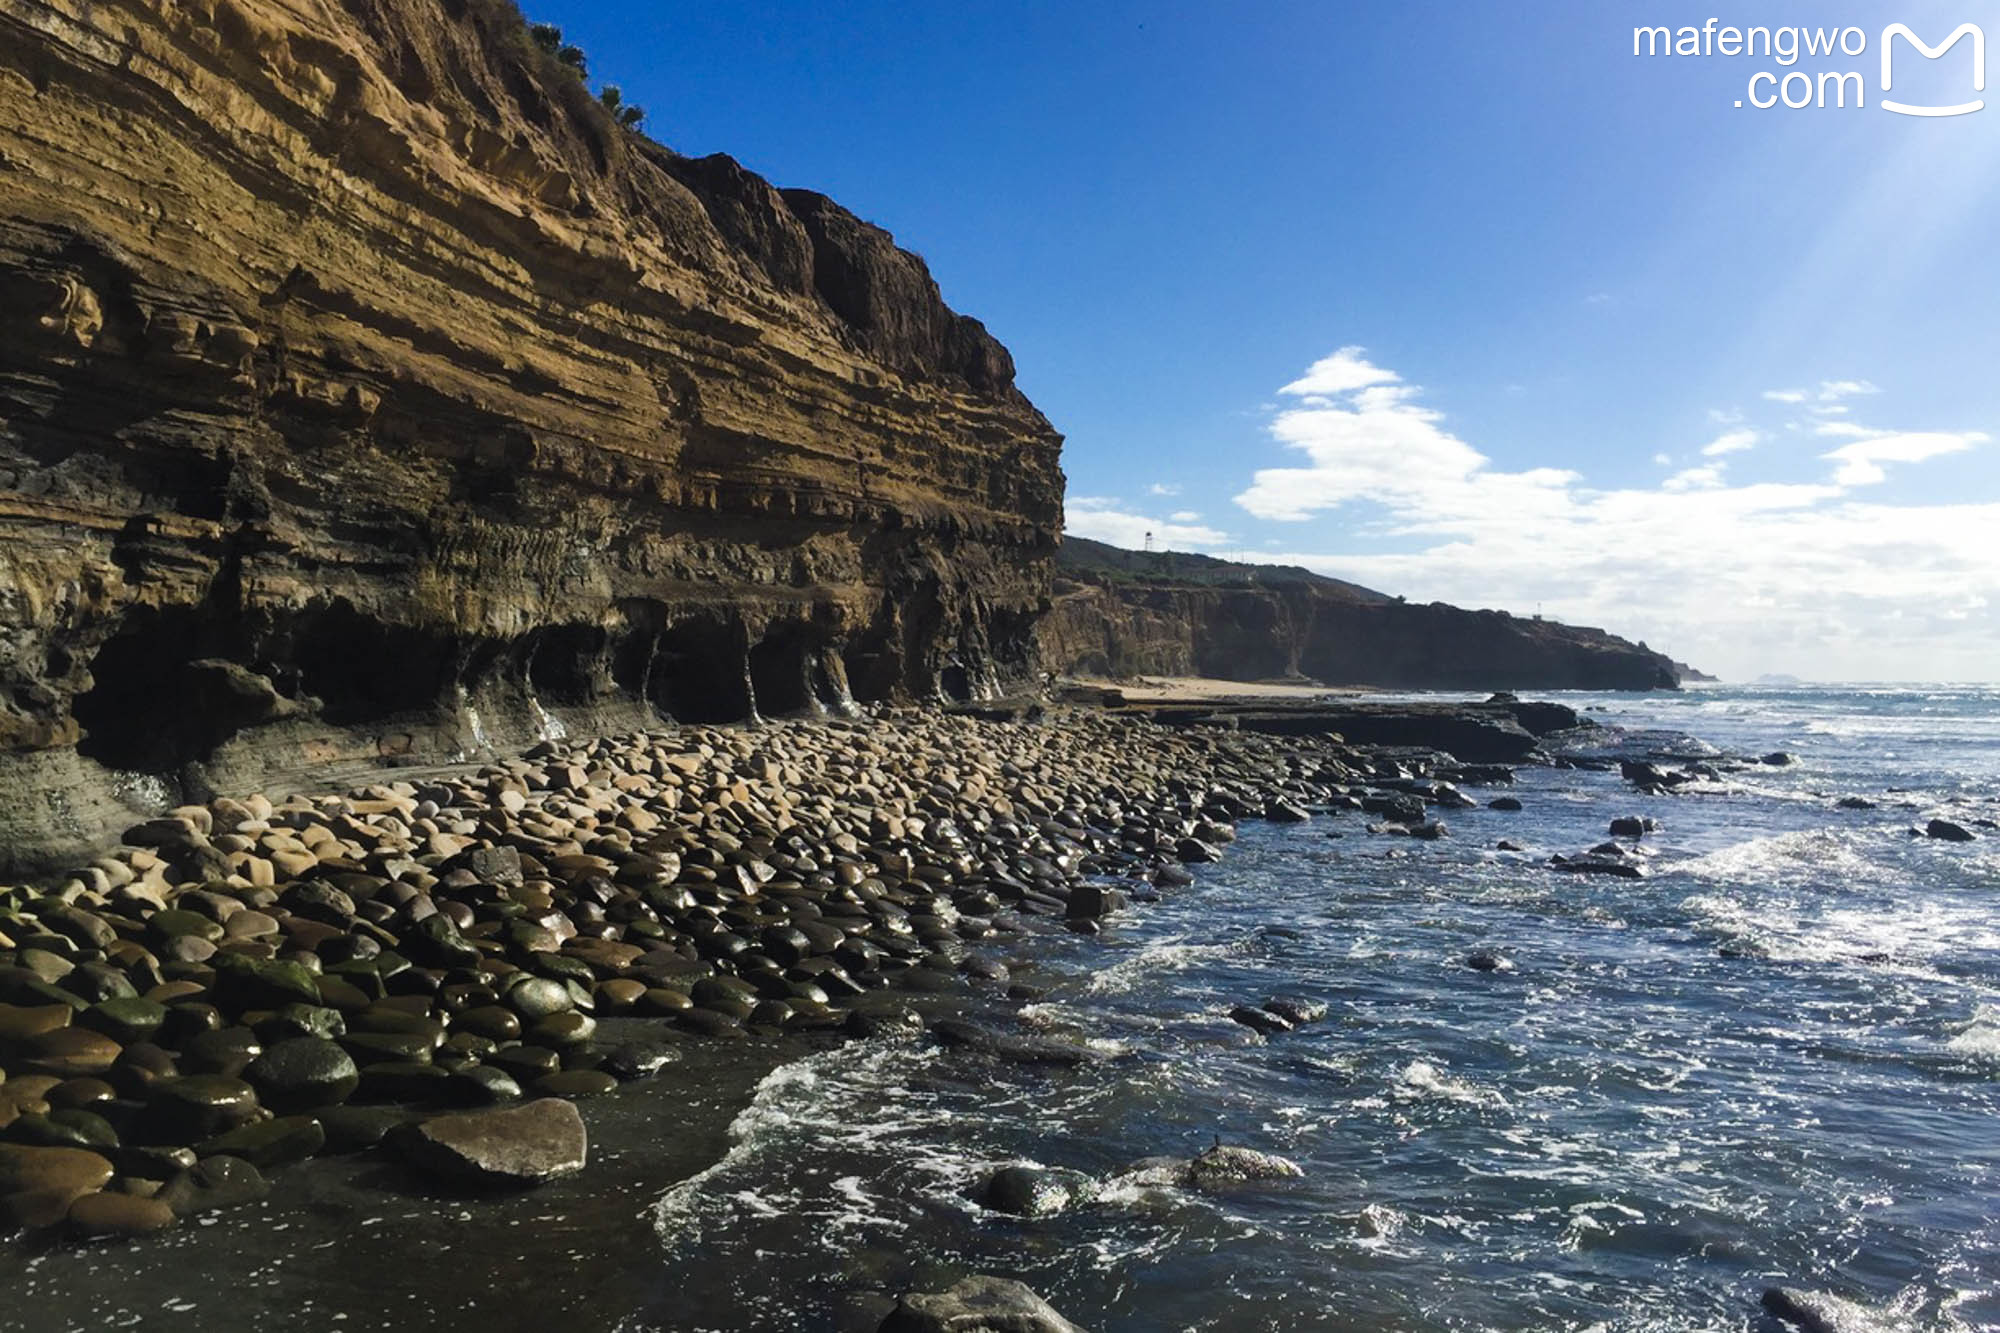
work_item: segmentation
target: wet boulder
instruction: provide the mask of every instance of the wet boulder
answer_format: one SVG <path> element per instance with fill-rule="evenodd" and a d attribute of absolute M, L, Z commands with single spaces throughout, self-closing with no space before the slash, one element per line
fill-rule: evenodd
<path fill-rule="evenodd" d="M 1807 1333 L 1884 1333 L 1891 1326 L 1877 1314 L 1853 1302 L 1832 1295 L 1795 1288 L 1773 1287 L 1762 1292 L 1760 1304 L 1768 1314 Z"/>
<path fill-rule="evenodd" d="M 412 1126 L 396 1135 L 397 1143 L 407 1161 L 420 1170 L 456 1184 L 495 1188 L 534 1186 L 582 1169 L 587 1160 L 587 1136 L 583 1122 L 573 1103 L 557 1098 L 544 1098 L 514 1109 L 443 1115 Z"/>
<path fill-rule="evenodd" d="M 1041 1217 L 1052 1216 L 1089 1201 L 1097 1193 L 1097 1183 L 1082 1172 L 1024 1164 L 1016 1164 L 998 1169 L 982 1181 L 976 1192 L 976 1201 L 988 1209 L 1023 1217 Z"/>
<path fill-rule="evenodd" d="M 942 1293 L 906 1292 L 899 1298 L 893 1311 L 880 1323 L 878 1333 L 1084 1333 L 1021 1282 L 995 1276 L 979 1275 L 964 1279 Z"/>
<path fill-rule="evenodd" d="M 1955 822 L 1939 818 L 1929 820 L 1924 831 L 1929 838 L 1950 842 L 1961 843 L 1974 840 L 1975 836 L 1970 830 Z"/>
<path fill-rule="evenodd" d="M 1233 1022 L 1266 1036 L 1290 1032 L 1295 1026 L 1283 1017 L 1249 1005 L 1238 1005 L 1231 1009 L 1228 1016 Z"/>

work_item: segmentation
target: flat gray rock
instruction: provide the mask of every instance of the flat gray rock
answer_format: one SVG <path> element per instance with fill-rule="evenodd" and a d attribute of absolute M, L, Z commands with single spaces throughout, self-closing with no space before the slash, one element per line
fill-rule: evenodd
<path fill-rule="evenodd" d="M 514 1109 L 443 1115 L 412 1126 L 400 1136 L 404 1157 L 421 1170 L 458 1183 L 494 1187 L 534 1186 L 582 1169 L 587 1162 L 587 1137 L 583 1121 L 573 1104 L 559 1098 L 545 1098 Z"/>

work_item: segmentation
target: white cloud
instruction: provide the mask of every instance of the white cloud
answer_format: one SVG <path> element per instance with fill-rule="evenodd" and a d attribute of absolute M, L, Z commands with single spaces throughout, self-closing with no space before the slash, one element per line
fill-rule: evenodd
<path fill-rule="evenodd" d="M 1844 443 L 1817 457 L 1773 454 L 1770 466 L 1831 466 L 1831 474 L 1732 484 L 1723 459 L 1743 446 L 1704 452 L 1718 461 L 1680 470 L 1646 487 L 1598 490 L 1574 472 L 1548 468 L 1506 471 L 1454 433 L 1401 377 L 1348 348 L 1336 355 L 1345 389 L 1319 388 L 1327 407 L 1296 403 L 1270 421 L 1270 433 L 1297 462 L 1258 471 L 1236 501 L 1256 518 L 1292 524 L 1331 513 L 1341 520 L 1339 546 L 1272 556 L 1418 600 L 1529 609 L 1542 602 L 1552 617 L 1606 627 L 1728 676 L 1780 670 L 1822 678 L 1991 678 L 2000 647 L 2000 501 L 1963 493 L 1936 505 L 1862 502 L 1853 491 L 1879 482 L 1892 465 L 1915 465 L 1986 444 L 1985 433 L 1873 431 L 1840 421 L 1815 421 L 1814 434 Z M 1790 404 L 1805 402 L 1806 391 L 1778 390 L 1765 397 Z M 1855 380 L 1826 382 L 1844 394 L 1873 391 Z"/>
<path fill-rule="evenodd" d="M 1876 434 L 1825 453 L 1821 457 L 1841 464 L 1834 477 L 1835 483 L 1844 487 L 1854 487 L 1881 483 L 1886 477 L 1883 463 L 1914 463 L 1949 454 L 1963 452 L 1987 440 L 1988 436 L 1980 432 L 1906 432 Z"/>
<path fill-rule="evenodd" d="M 1725 433 L 1701 449 L 1702 455 L 1709 457 L 1718 457 L 1751 449 L 1761 440 L 1761 433 L 1752 429 L 1737 429 Z"/>
<path fill-rule="evenodd" d="M 1071 497 L 1066 504 L 1065 529 L 1067 533 L 1129 549 L 1143 549 L 1147 535 L 1151 534 L 1156 549 L 1179 549 L 1226 546 L 1230 541 L 1228 534 L 1211 527 L 1169 518 L 1163 519 L 1129 511 L 1114 497 Z"/>
<path fill-rule="evenodd" d="M 1805 402 L 1808 396 L 1804 391 L 1796 390 L 1766 390 L 1761 396 L 1765 399 L 1770 401 L 1788 404 L 1797 404 Z"/>
<path fill-rule="evenodd" d="M 1150 496 L 1161 497 L 1167 497 L 1179 495 L 1183 487 L 1177 483 L 1165 483 L 1155 482 L 1148 487 L 1147 492 Z"/>
<path fill-rule="evenodd" d="M 1834 403 L 1845 397 L 1880 393 L 1879 388 L 1867 380 L 1828 380 L 1821 382 L 1818 398 L 1823 403 Z"/>
<path fill-rule="evenodd" d="M 1203 516 L 1197 511 L 1183 510 L 1172 513 L 1169 517 L 1174 523 L 1195 523 Z"/>
<path fill-rule="evenodd" d="M 1379 368 L 1366 361 L 1363 347 L 1348 346 L 1317 362 L 1299 379 L 1283 387 L 1279 392 L 1289 395 L 1339 395 L 1374 385 L 1395 383 L 1400 378 L 1393 372 Z"/>
<path fill-rule="evenodd" d="M 1671 455 L 1664 452 L 1659 452 L 1654 454 L 1652 460 L 1656 465 L 1663 466 L 1671 466 L 1674 461 Z"/>
<path fill-rule="evenodd" d="M 1666 479 L 1662 484 L 1665 490 L 1674 492 L 1698 489 L 1711 489 L 1719 487 L 1723 484 L 1724 465 L 1716 464 L 1683 470 Z"/>

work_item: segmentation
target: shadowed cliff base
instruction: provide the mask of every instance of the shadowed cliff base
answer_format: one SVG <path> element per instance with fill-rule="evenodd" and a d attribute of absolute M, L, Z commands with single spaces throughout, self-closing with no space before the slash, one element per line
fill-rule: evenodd
<path fill-rule="evenodd" d="M 1641 690 L 1678 688 L 1679 676 L 1670 658 L 1604 632 L 1491 611 L 1469 611 L 1440 603 L 1413 605 L 1369 589 L 1291 567 L 1248 565 L 1187 553 L 1139 553 L 1069 536 L 1058 554 L 1054 607 L 1040 628 L 1043 661 L 1053 670 L 1115 678 L 1135 675 L 1196 676 L 1247 682 L 1303 678 L 1329 685 L 1461 690 L 1533 689 Z"/>

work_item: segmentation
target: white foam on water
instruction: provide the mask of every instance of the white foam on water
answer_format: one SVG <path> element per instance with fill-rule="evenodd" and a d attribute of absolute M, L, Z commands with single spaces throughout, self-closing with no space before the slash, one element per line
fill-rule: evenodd
<path fill-rule="evenodd" d="M 915 1085 L 937 1051 L 889 1042 L 861 1042 L 809 1056 L 772 1070 L 728 1128 L 729 1149 L 718 1161 L 666 1191 L 650 1208 L 654 1229 L 668 1253 L 681 1253 L 730 1230 L 775 1218 L 816 1220 L 819 1243 L 837 1251 L 848 1245 L 844 1235 L 864 1228 L 905 1233 L 916 1219 L 915 1199 L 960 1196 L 981 1168 L 986 1157 L 941 1130 L 945 1114 L 936 1095 Z M 897 1175 L 912 1174 L 916 1179 L 870 1179 L 850 1169 L 855 1160 L 883 1163 Z M 746 1180 L 770 1181 L 772 1161 L 785 1163 L 784 1186 L 742 1184 Z M 836 1159 L 847 1164 L 833 1174 Z"/>
<path fill-rule="evenodd" d="M 1143 982 L 1154 981 L 1165 973 L 1182 971 L 1244 951 L 1241 942 L 1200 944 L 1187 942 L 1185 935 L 1148 944 L 1135 953 L 1092 974 L 1084 988 L 1086 994 L 1101 995 L 1127 992 Z"/>
<path fill-rule="evenodd" d="M 1946 1048 L 1955 1054 L 1983 1063 L 2000 1064 L 2000 1006 L 1981 1004 L 1976 1007 L 1973 1015 L 1946 1044 Z"/>
<path fill-rule="evenodd" d="M 1399 1100 L 1435 1100 L 1504 1110 L 1510 1105 L 1505 1097 L 1496 1090 L 1483 1087 L 1469 1080 L 1452 1077 L 1430 1062 L 1419 1059 L 1411 1062 L 1397 1074 L 1391 1093 Z"/>
<path fill-rule="evenodd" d="M 1758 885 L 1789 885 L 1824 881 L 1831 877 L 1850 885 L 1875 883 L 1884 879 L 1890 869 L 1864 854 L 1853 834 L 1818 828 L 1755 838 L 1676 864 L 1672 869 L 1704 879 Z"/>

